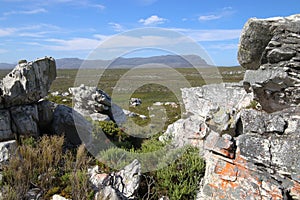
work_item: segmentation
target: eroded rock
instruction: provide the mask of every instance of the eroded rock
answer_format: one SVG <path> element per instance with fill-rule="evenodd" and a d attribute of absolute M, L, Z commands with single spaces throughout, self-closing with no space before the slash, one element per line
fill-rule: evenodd
<path fill-rule="evenodd" d="M 95 167 L 89 170 L 90 180 L 98 192 L 97 191 L 96 197 L 104 199 L 106 198 L 119 200 L 120 199 L 134 199 L 134 196 L 139 187 L 141 171 L 141 165 L 138 160 L 134 160 L 133 162 L 126 166 L 118 172 L 109 174 L 101 173 L 98 170 L 98 166 Z"/>
<path fill-rule="evenodd" d="M 198 199 L 247 199 L 246 197 L 254 199 L 289 199 L 292 195 L 293 199 L 300 199 L 300 187 L 299 176 L 300 172 L 299 151 L 300 136 L 299 131 L 294 128 L 300 123 L 300 108 L 290 108 L 275 113 L 269 114 L 261 111 L 247 110 L 242 110 L 241 119 L 244 128 L 243 133 L 234 139 L 236 147 L 234 150 L 235 156 L 231 157 L 221 152 L 217 141 L 220 139 L 217 134 L 210 133 L 205 140 L 205 148 L 210 151 L 204 155 L 207 163 L 205 176 L 201 184 L 201 193 L 198 194 Z M 229 147 L 229 143 L 222 146 Z M 221 144 L 226 144 L 223 140 Z"/>
<path fill-rule="evenodd" d="M 52 82 L 56 77 L 56 68 L 55 59 L 46 57 L 44 58 L 38 59 L 32 62 L 21 63 L 14 68 L 8 75 L 3 78 L 0 91 L 0 108 L 5 108 L 13 106 L 34 103 L 47 95 L 50 88 Z"/>
<path fill-rule="evenodd" d="M 184 119 L 180 119 L 173 124 L 169 125 L 165 133 L 160 138 L 161 141 L 167 141 L 171 139 L 174 147 L 181 147 L 189 144 L 198 147 L 203 148 L 203 141 L 208 134 L 212 130 L 218 133 L 218 138 L 222 134 L 230 134 L 233 136 L 237 134 L 237 120 L 239 119 L 238 112 L 249 105 L 253 98 L 252 94 L 246 92 L 241 83 L 223 83 L 219 84 L 205 85 L 201 87 L 187 88 L 182 88 L 182 96 L 184 103 L 187 117 Z"/>
<path fill-rule="evenodd" d="M 93 113 L 98 113 L 106 115 L 113 121 L 119 124 L 124 123 L 126 120 L 126 116 L 121 108 L 112 102 L 110 96 L 103 91 L 94 87 L 92 87 L 81 85 L 82 86 L 70 88 L 69 90 L 72 95 L 73 95 L 74 107 L 75 110 L 84 116 L 89 116 L 95 114 Z M 95 118 L 95 115 L 91 117 Z"/>
<path fill-rule="evenodd" d="M 261 105 L 262 109 L 268 112 L 275 112 L 293 106 L 297 106 L 300 102 L 300 76 L 299 72 L 300 68 L 300 54 L 299 50 L 300 46 L 300 15 L 293 15 L 293 16 L 282 18 L 283 17 L 266 19 L 250 19 L 245 25 L 241 36 L 238 57 L 239 62 L 244 68 L 248 69 L 245 74 L 244 83 L 246 89 L 253 91 L 255 98 Z"/>
<path fill-rule="evenodd" d="M 14 139 L 14 135 L 12 131 L 11 122 L 11 116 L 9 110 L 3 109 L 5 110 L 0 110 L 0 139 L 1 141 L 5 140 Z"/>

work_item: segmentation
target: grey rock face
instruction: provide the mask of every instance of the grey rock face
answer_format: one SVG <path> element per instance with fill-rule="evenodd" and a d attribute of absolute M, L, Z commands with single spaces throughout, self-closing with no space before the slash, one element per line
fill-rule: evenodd
<path fill-rule="evenodd" d="M 182 88 L 182 96 L 188 117 L 185 119 L 181 119 L 170 125 L 168 127 L 165 133 L 160 138 L 161 141 L 166 141 L 171 139 L 174 147 L 181 147 L 187 145 L 196 146 L 203 150 L 203 142 L 209 134 L 211 130 L 218 132 L 218 138 L 221 133 L 228 133 L 234 136 L 238 117 L 238 111 L 248 106 L 253 98 L 252 94 L 246 92 L 240 83 L 224 83 L 220 84 L 205 85 L 201 87 L 187 88 Z"/>
<path fill-rule="evenodd" d="M 58 105 L 52 102 L 41 100 L 47 94 L 52 82 L 56 76 L 56 67 L 54 59 L 45 57 L 32 62 L 22 61 L 0 82 L 0 141 L 13 139 L 17 136 L 32 136 L 36 137 L 42 134 L 64 134 L 69 142 L 75 145 L 81 144 L 81 140 L 79 137 L 78 133 L 82 133 L 82 137 L 89 136 L 91 132 L 91 125 L 78 113 L 71 108 Z M 101 103 L 97 109 L 105 109 L 105 105 L 111 107 L 111 103 L 107 98 L 106 94 L 102 93 L 101 94 L 92 96 L 96 101 Z"/>
<path fill-rule="evenodd" d="M 100 173 L 98 171 L 98 165 L 94 168 L 89 170 L 90 180 L 95 187 L 98 191 L 96 195 L 96 199 L 104 199 L 106 198 L 119 200 L 120 199 L 134 199 L 134 196 L 140 184 L 141 166 L 138 160 L 134 160 L 133 162 L 126 166 L 118 172 L 110 174 Z"/>
<path fill-rule="evenodd" d="M 259 19 L 253 18 L 248 20 L 243 29 L 240 39 L 238 55 L 238 59 L 240 63 L 243 67 L 247 69 L 254 70 L 259 69 L 260 66 L 268 61 L 272 61 L 269 63 L 277 63 L 281 61 L 289 60 L 297 54 L 297 48 L 299 48 L 299 40 L 300 42 L 299 31 L 300 15 L 294 15 L 292 16 L 283 18 L 283 17 L 264 19 Z"/>
<path fill-rule="evenodd" d="M 253 96 L 245 91 L 241 83 L 222 83 L 220 84 L 205 85 L 201 87 L 185 88 L 182 89 L 182 96 L 185 106 L 186 112 L 194 114 L 205 118 L 210 117 L 215 113 L 219 113 L 222 109 L 225 113 L 225 111 L 238 110 L 244 107 L 248 106 L 253 97 Z"/>
<path fill-rule="evenodd" d="M 210 151 L 205 154 L 206 164 L 206 169 L 205 176 L 201 184 L 201 191 L 198 195 L 198 200 L 215 199 L 247 199 L 246 197 L 253 199 L 287 199 L 292 197 L 292 199 L 300 199 L 299 190 L 300 183 L 299 179 L 300 169 L 299 155 L 300 141 L 299 131 L 296 127 L 300 122 L 300 109 L 297 107 L 287 109 L 270 114 L 261 111 L 249 110 L 242 110 L 240 115 L 243 128 L 242 134 L 232 139 L 228 136 L 223 135 L 222 140 L 216 133 L 212 132 L 207 136 L 204 142 L 204 148 Z M 230 152 L 234 153 L 234 156 L 228 156 Z"/>
<path fill-rule="evenodd" d="M 134 198 L 134 195 L 137 190 L 139 186 L 140 181 L 141 169 L 141 165 L 138 160 L 135 159 L 133 162 L 128 165 L 124 167 L 125 168 L 115 174 L 115 179 L 114 188 L 115 188 L 122 193 L 125 197 L 130 198 L 128 199 Z"/>
<path fill-rule="evenodd" d="M 39 123 L 38 123 L 41 134 L 46 133 L 53 133 L 54 131 L 52 128 L 51 124 L 52 124 L 54 116 L 53 117 L 55 108 L 59 105 L 49 101 L 43 100 L 44 101 L 39 101 L 37 105 L 38 111 L 38 113 Z"/>
<path fill-rule="evenodd" d="M 71 108 L 63 105 L 58 105 L 55 109 L 53 115 L 53 119 L 52 128 L 56 134 L 63 135 L 65 135 L 66 139 L 70 142 L 75 145 L 78 145 L 82 143 L 82 139 L 85 141 L 89 141 L 88 138 L 80 138 L 85 136 L 89 137 L 90 136 L 92 131 L 92 127 L 90 123 L 81 115 L 77 112 Z"/>
<path fill-rule="evenodd" d="M 105 187 L 95 194 L 95 200 L 100 200 L 104 199 L 107 200 L 105 199 L 114 200 L 127 200 L 127 198 L 125 197 L 116 190 L 111 186 L 107 186 Z"/>
<path fill-rule="evenodd" d="M 20 105 L 34 103 L 47 95 L 50 88 L 52 82 L 56 77 L 56 70 L 55 59 L 46 57 L 44 58 L 35 60 L 35 61 L 27 63 L 22 63 L 16 66 L 7 76 L 3 78 L 2 83 L 0 86 L 0 108 L 5 108 L 17 105 Z"/>
<path fill-rule="evenodd" d="M 161 141 L 165 141 L 172 140 L 172 143 L 174 147 L 182 147 L 188 145 L 192 145 L 196 147 L 200 147 L 200 149 L 203 145 L 203 139 L 206 135 L 208 131 L 207 129 L 201 131 L 201 125 L 206 126 L 204 122 L 205 121 L 203 118 L 196 116 L 193 115 L 186 119 L 181 119 L 170 125 L 168 127 L 166 131 L 159 139 Z"/>
<path fill-rule="evenodd" d="M 222 139 L 218 133 L 211 131 L 204 141 L 204 149 L 209 151 L 205 153 L 206 167 L 205 176 L 200 184 L 201 188 L 197 198 L 199 200 L 228 199 L 300 199 L 300 176 L 299 147 L 300 139 L 299 128 L 300 124 L 299 91 L 299 77 L 300 61 L 299 57 L 300 37 L 300 14 L 285 18 L 274 18 L 262 20 L 258 19 L 251 19 L 246 23 L 241 36 L 238 58 L 241 65 L 247 69 L 244 79 L 244 88 L 249 92 L 253 92 L 255 98 L 261 105 L 263 110 L 243 109 L 238 111 L 236 123 L 236 134 L 233 138 L 223 135 Z M 228 156 L 231 150 L 234 156 Z"/>
<path fill-rule="evenodd" d="M 254 18 L 249 20 L 248 20 L 243 29 L 241 34 L 238 55 L 238 60 L 241 65 L 245 68 L 248 69 L 252 69 L 254 70 L 259 68 L 260 64 L 261 56 L 264 51 L 265 48 L 271 39 L 272 38 L 271 29 L 270 31 L 271 26 L 268 22 Z"/>
<path fill-rule="evenodd" d="M 12 131 L 11 124 L 11 118 L 9 110 L 7 110 L 3 109 L 5 110 L 0 110 L 0 140 L 5 140 L 14 139 L 14 135 Z"/>
<path fill-rule="evenodd" d="M 91 87 L 82 85 L 79 87 L 74 87 L 69 89 L 70 92 L 73 96 L 74 105 L 74 109 L 81 114 L 85 116 L 89 116 L 95 118 L 94 113 L 98 113 L 107 115 L 112 121 L 114 121 L 119 124 L 125 122 L 126 120 L 126 116 L 121 108 L 115 104 L 112 103 L 111 100 L 110 96 L 103 91 L 95 87 Z"/>
<path fill-rule="evenodd" d="M 129 103 L 130 105 L 130 106 L 134 107 L 138 106 L 142 104 L 142 100 L 138 98 L 131 98 Z"/>
<path fill-rule="evenodd" d="M 244 80 L 245 89 L 253 91 L 256 100 L 259 101 L 263 109 L 268 112 L 275 112 L 289 107 L 298 105 L 300 102 L 300 77 L 299 73 L 300 65 L 300 54 L 299 50 L 300 46 L 300 15 L 294 15 L 289 17 L 283 18 L 257 19 L 250 19 L 245 25 L 241 36 L 238 57 L 240 64 L 247 69 Z"/>
<path fill-rule="evenodd" d="M 282 134 L 283 132 L 284 134 L 285 127 L 287 123 L 281 115 L 281 113 L 267 114 L 267 113 L 255 110 L 242 110 L 241 113 L 241 118 L 243 126 L 243 133 L 257 133 L 261 134 L 266 133 L 273 133 L 273 132 Z"/>
<path fill-rule="evenodd" d="M 13 132 L 20 134 L 18 135 L 32 136 L 36 137 L 39 136 L 38 121 L 39 121 L 38 114 L 37 105 L 34 104 L 32 105 L 17 106 L 10 108 L 10 109 L 12 121 L 12 128 Z"/>

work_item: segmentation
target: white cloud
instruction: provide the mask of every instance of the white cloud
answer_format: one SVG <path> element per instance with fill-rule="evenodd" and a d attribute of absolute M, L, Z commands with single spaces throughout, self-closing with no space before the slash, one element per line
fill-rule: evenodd
<path fill-rule="evenodd" d="M 9 52 L 5 49 L 0 49 L 0 54 L 6 53 Z"/>
<path fill-rule="evenodd" d="M 18 36 L 25 37 L 30 37 L 37 38 L 46 37 L 44 36 L 50 32 L 44 31 L 40 31 L 42 32 L 23 32 L 18 34 Z"/>
<path fill-rule="evenodd" d="M 14 15 L 21 14 L 26 15 L 30 15 L 42 13 L 46 13 L 47 11 L 47 10 L 43 8 L 39 8 L 39 9 L 28 10 L 18 11 L 12 11 L 3 13 L 4 16 Z"/>
<path fill-rule="evenodd" d="M 0 37 L 11 36 L 30 37 L 43 37 L 49 34 L 56 32 L 62 32 L 62 28 L 59 27 L 54 25 L 48 24 L 38 24 L 29 26 L 14 27 L 4 28 L 0 28 Z"/>
<path fill-rule="evenodd" d="M 87 4 L 88 7 L 91 7 L 96 8 L 100 10 L 104 10 L 106 7 L 104 5 L 100 4 Z"/>
<path fill-rule="evenodd" d="M 180 32 L 190 37 L 196 41 L 200 42 L 203 41 L 219 41 L 226 40 L 237 39 L 239 38 L 241 33 L 241 29 L 217 29 L 205 30 L 185 29 L 181 29 L 176 28 L 172 29 L 172 30 Z"/>
<path fill-rule="evenodd" d="M 121 32 L 125 30 L 123 26 L 120 24 L 112 22 L 111 22 L 108 24 L 112 26 L 111 27 L 115 30 L 113 31 L 120 32 Z"/>
<path fill-rule="evenodd" d="M 5 28 L 1 29 L 0 27 L 0 37 L 7 36 L 9 36 L 13 34 L 16 30 L 13 28 Z"/>
<path fill-rule="evenodd" d="M 198 20 L 201 21 L 207 21 L 219 19 L 223 17 L 222 15 L 202 15 L 204 16 L 199 16 Z"/>
<path fill-rule="evenodd" d="M 158 0 L 136 0 L 138 3 L 145 6 L 150 5 L 156 2 Z"/>
<path fill-rule="evenodd" d="M 208 21 L 220 19 L 231 15 L 235 12 L 232 8 L 233 7 L 224 7 L 222 10 L 217 12 L 205 15 L 202 15 L 198 17 L 198 20 L 201 21 Z"/>
<path fill-rule="evenodd" d="M 100 43 L 102 41 L 97 39 L 83 38 L 74 38 L 72 39 L 67 40 L 57 39 L 48 39 L 44 41 L 49 42 L 50 42 L 50 45 L 45 45 L 45 48 L 52 50 L 59 51 L 68 51 L 87 50 L 91 50 L 97 48 L 97 47 Z"/>
<path fill-rule="evenodd" d="M 225 50 L 238 49 L 238 44 L 211 44 L 213 45 L 208 45 L 207 48 L 212 49 Z"/>
<path fill-rule="evenodd" d="M 214 29 L 216 30 L 204 30 L 182 29 L 171 29 L 183 33 L 182 37 L 179 35 L 175 37 L 167 35 L 141 35 L 137 36 L 123 35 L 119 35 L 115 36 L 111 39 L 108 39 L 112 36 L 108 35 L 95 34 L 90 38 L 81 38 L 61 39 L 57 39 L 53 38 L 44 40 L 49 44 L 43 46 L 48 49 L 53 50 L 68 51 L 87 50 L 91 50 L 96 49 L 100 44 L 102 48 L 109 50 L 117 49 L 122 48 L 140 48 L 156 46 L 163 46 L 185 44 L 192 42 L 188 39 L 191 38 L 198 42 L 211 41 L 223 41 L 235 39 L 238 39 L 241 31 L 240 29 L 226 30 Z M 221 45 L 210 45 L 209 48 L 220 49 L 231 49 L 236 48 L 236 44 L 227 44 L 225 43 Z"/>
<path fill-rule="evenodd" d="M 104 41 L 101 46 L 101 47 L 106 48 L 127 48 L 132 47 L 141 48 L 145 47 L 158 46 L 175 45 L 179 43 L 181 43 L 188 42 L 184 36 L 180 37 L 169 37 L 166 35 L 159 36 L 155 35 L 141 36 L 136 37 L 132 36 L 123 35 L 119 35 L 110 40 Z"/>
<path fill-rule="evenodd" d="M 163 24 L 164 23 L 168 20 L 167 19 L 159 17 L 157 15 L 153 15 L 145 19 L 140 19 L 139 22 L 146 26 L 151 25 Z"/>

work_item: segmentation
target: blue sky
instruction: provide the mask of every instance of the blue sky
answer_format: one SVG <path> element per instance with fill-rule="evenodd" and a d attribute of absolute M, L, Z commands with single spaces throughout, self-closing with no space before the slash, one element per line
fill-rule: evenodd
<path fill-rule="evenodd" d="M 38 57 L 49 56 L 56 58 L 71 57 L 86 58 L 92 50 L 117 34 L 139 28 L 156 27 L 170 29 L 191 38 L 205 49 L 216 65 L 229 66 L 238 64 L 236 57 L 239 38 L 241 30 L 246 21 L 251 17 L 264 18 L 278 16 L 286 16 L 299 13 L 300 9 L 300 0 L 281 1 L 277 0 L 254 0 L 250 1 L 232 0 L 119 0 L 25 0 L 0 0 L 0 62 L 14 63 L 21 59 L 33 60 Z M 133 45 L 136 41 L 123 37 L 123 45 Z M 149 32 L 148 39 L 156 40 L 158 38 L 152 37 Z M 162 35 L 160 39 L 168 39 L 166 35 Z"/>

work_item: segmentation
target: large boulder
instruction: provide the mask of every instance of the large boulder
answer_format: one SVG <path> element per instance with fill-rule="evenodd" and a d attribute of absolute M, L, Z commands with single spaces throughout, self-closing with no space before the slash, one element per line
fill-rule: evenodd
<path fill-rule="evenodd" d="M 5 108 L 13 106 L 34 103 L 38 101 L 47 95 L 50 88 L 52 82 L 56 77 L 56 68 L 55 59 L 46 57 L 44 58 L 38 59 L 32 62 L 20 62 L 8 75 L 3 78 L 2 83 L 0 83 L 0 108 Z"/>
<path fill-rule="evenodd" d="M 118 124 L 124 123 L 126 120 L 126 116 L 122 109 L 118 106 L 116 104 L 112 103 L 111 97 L 103 91 L 95 87 L 91 87 L 83 85 L 82 85 L 78 87 L 69 88 L 70 93 L 73 95 L 74 108 L 76 111 L 84 116 L 90 117 L 93 119 L 97 119 L 105 121 L 108 119 L 104 116 L 102 116 L 107 115 L 110 119 Z M 98 114 L 98 113 L 103 115 L 96 115 Z"/>
<path fill-rule="evenodd" d="M 289 60 L 293 57 L 296 57 L 297 51 L 299 47 L 299 38 L 298 36 L 300 28 L 299 26 L 300 20 L 300 14 L 287 17 L 279 17 L 263 19 L 252 18 L 248 20 L 243 29 L 241 34 L 238 53 L 238 59 L 241 65 L 245 68 L 250 70 L 254 70 L 259 69 L 262 64 L 268 63 L 276 63 L 282 61 Z"/>
<path fill-rule="evenodd" d="M 55 134 L 63 135 L 66 137 L 67 141 L 73 144 L 74 145 L 79 145 L 83 142 L 81 141 L 88 142 L 92 132 L 92 125 L 81 115 L 77 112 L 71 108 L 63 105 L 58 105 L 55 109 L 53 115 L 53 121 L 51 125 L 53 130 Z"/>
<path fill-rule="evenodd" d="M 293 106 L 297 106 L 300 102 L 300 76 L 299 72 L 300 68 L 300 54 L 299 50 L 300 46 L 300 15 L 295 15 L 285 18 L 281 17 L 265 19 L 250 19 L 245 25 L 243 29 L 240 41 L 238 56 L 238 60 L 243 67 L 247 69 L 244 79 L 244 86 L 247 91 L 253 91 L 255 98 L 261 105 L 263 109 L 268 112 L 274 112 Z"/>

